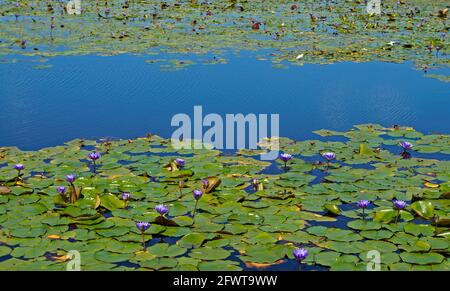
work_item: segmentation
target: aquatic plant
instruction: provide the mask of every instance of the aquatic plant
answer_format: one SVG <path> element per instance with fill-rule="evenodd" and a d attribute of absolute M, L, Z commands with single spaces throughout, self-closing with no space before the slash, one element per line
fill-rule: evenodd
<path fill-rule="evenodd" d="M 69 184 L 70 194 L 69 192 L 69 197 L 70 203 L 75 203 L 79 198 L 81 193 L 81 189 L 78 189 L 74 184 L 74 183 L 76 179 L 76 175 L 72 174 L 66 175 L 66 180 Z"/>
<path fill-rule="evenodd" d="M 200 182 L 202 183 L 202 189 L 204 193 L 208 188 L 209 186 L 209 181 L 208 179 L 204 179 Z"/>
<path fill-rule="evenodd" d="M 96 162 L 99 158 L 100 160 L 101 154 L 97 152 L 93 152 L 89 154 L 88 153 L 88 158 L 92 160 L 94 172 L 96 172 Z"/>
<path fill-rule="evenodd" d="M 295 259 L 299 262 L 299 270 L 301 270 L 301 264 L 303 260 L 307 258 L 309 254 L 308 250 L 307 250 L 303 248 L 298 248 L 293 251 L 293 255 Z"/>
<path fill-rule="evenodd" d="M 180 168 L 184 166 L 185 164 L 185 160 L 180 158 L 177 158 L 175 161 L 176 163 Z"/>
<path fill-rule="evenodd" d="M 61 186 L 57 187 L 57 192 L 61 194 L 65 194 L 67 190 L 68 189 L 64 186 Z"/>
<path fill-rule="evenodd" d="M 26 167 L 22 164 L 16 164 L 15 163 L 14 168 L 17 172 L 16 183 L 20 181 L 21 179 L 21 173 L 25 168 Z"/>
<path fill-rule="evenodd" d="M 401 141 L 399 144 L 402 148 L 404 151 L 405 152 L 411 150 L 413 148 L 413 144 L 407 141 Z"/>
<path fill-rule="evenodd" d="M 66 202 L 67 198 L 66 191 L 67 193 L 67 188 L 64 186 L 59 186 L 58 188 L 57 186 L 57 191 L 61 196 L 64 202 Z"/>
<path fill-rule="evenodd" d="M 25 169 L 25 166 L 22 164 L 15 164 L 14 167 L 14 169 L 18 171 L 19 173 Z"/>
<path fill-rule="evenodd" d="M 256 50 L 267 49 L 271 53 L 260 52 L 255 54 L 258 59 L 269 59 L 278 67 L 308 63 L 324 64 L 349 61 L 366 61 L 411 62 L 418 68 L 437 68 L 448 67 L 448 60 L 429 53 L 428 47 L 442 47 L 441 52 L 448 48 L 448 38 L 442 35 L 447 30 L 445 22 L 447 15 L 443 11 L 441 2 L 418 1 L 399 5 L 383 4 L 383 14 L 372 16 L 367 15 L 365 1 L 338 3 L 328 1 L 302 4 L 288 4 L 273 0 L 241 3 L 233 9 L 225 4 L 205 3 L 200 6 L 164 4 L 164 8 L 151 12 L 147 11 L 148 3 L 135 3 L 124 10 L 115 6 L 99 9 L 97 1 L 87 1 L 79 11 L 65 10 L 61 7 L 40 5 L 41 1 L 31 0 L 29 5 L 17 6 L 12 2 L 4 3 L 3 13 L 12 17 L 4 19 L 0 37 L 6 43 L 15 43 L 19 34 L 30 41 L 37 50 L 18 52 L 14 46 L 0 46 L 0 53 L 4 55 L 22 53 L 28 55 L 49 57 L 61 55 L 105 54 L 114 55 L 133 52 L 147 54 L 149 63 L 160 64 L 162 69 L 182 69 L 193 63 L 224 63 L 229 50 Z M 62 33 L 51 38 L 42 37 L 48 28 L 47 20 L 56 14 Z M 192 60 L 181 61 L 175 56 L 187 52 L 192 53 Z M 299 47 L 306 57 L 297 60 Z M 386 44 L 386 39 L 396 39 L 395 45 Z M 212 61 L 207 54 L 212 52 L 216 56 Z M 127 27 L 122 31 L 117 31 L 125 22 Z M 185 28 L 190 28 L 187 37 Z"/>
<path fill-rule="evenodd" d="M 259 179 L 252 179 L 251 182 L 251 184 L 254 190 L 258 190 L 260 183 L 261 183 Z"/>
<path fill-rule="evenodd" d="M 322 156 L 325 160 L 326 158 L 327 164 L 327 171 L 330 166 L 332 160 L 336 159 L 336 154 L 332 152 L 326 152 L 322 154 Z"/>
<path fill-rule="evenodd" d="M 392 201 L 393 204 L 395 209 L 397 210 L 397 214 L 396 219 L 395 221 L 397 222 L 400 216 L 400 211 L 404 209 L 407 205 L 408 204 L 404 201 L 402 200 L 398 200 L 396 199 Z"/>
<path fill-rule="evenodd" d="M 76 179 L 76 175 L 72 174 L 68 174 L 70 175 L 66 175 L 66 181 L 72 185 Z"/>
<path fill-rule="evenodd" d="M 183 188 L 186 187 L 186 182 L 184 180 L 180 180 L 178 184 L 179 191 L 179 195 L 181 198 L 183 194 L 182 191 Z"/>
<path fill-rule="evenodd" d="M 150 227 L 150 223 L 141 221 L 136 223 L 136 226 L 141 233 L 142 245 L 144 251 L 146 250 L 145 233 L 146 230 Z"/>
<path fill-rule="evenodd" d="M 279 159 L 284 162 L 284 168 L 286 172 L 287 170 L 287 162 L 292 159 L 293 156 L 291 154 L 283 153 L 282 153 L 279 155 Z"/>
<path fill-rule="evenodd" d="M 450 137 L 445 134 L 425 134 L 408 127 L 385 127 L 374 124 L 361 124 L 347 131 L 318 130 L 313 133 L 325 138 L 297 141 L 280 137 L 280 149 L 297 157 L 288 172 L 276 169 L 280 161 L 262 161 L 257 158 L 261 151 L 268 150 L 270 145 L 262 144 L 259 150 L 242 150 L 225 156 L 218 150 L 174 150 L 167 139 L 154 135 L 151 142 L 144 138 L 110 141 L 108 159 L 94 177 L 85 163 L 86 147 L 104 148 L 103 141 L 77 139 L 61 145 L 36 151 L 23 151 L 15 147 L 0 147 L 0 269 L 23 270 L 39 269 L 66 270 L 66 263 L 62 258 L 67 255 L 66 250 L 79 249 L 82 259 L 82 270 L 226 270 L 292 268 L 292 246 L 307 246 L 309 254 L 301 266 L 307 261 L 311 269 L 348 270 L 366 270 L 368 250 L 380 250 L 382 270 L 444 270 L 448 268 L 446 252 L 449 246 L 447 239 L 450 183 L 448 175 L 448 156 L 450 152 Z M 320 152 L 333 147 L 343 164 L 324 176 L 312 163 Z M 402 159 L 395 147 L 405 139 L 415 141 L 414 150 L 421 158 Z M 192 156 L 189 166 L 177 171 L 167 171 L 166 163 L 186 154 Z M 70 203 L 71 186 L 60 182 L 67 173 L 77 173 L 68 180 L 84 191 L 77 201 Z M 362 219 L 358 204 L 360 200 L 376 201 L 376 206 L 370 214 L 365 210 L 366 221 Z M 14 184 L 18 172 L 12 166 L 19 161 L 26 165 L 27 177 L 22 183 Z M 152 210 L 157 204 L 170 205 L 170 219 L 160 220 L 161 215 Z M 393 196 L 411 204 L 400 210 L 401 222 L 393 223 L 399 213 L 392 201 Z M 185 181 L 184 192 L 197 190 L 197 198 L 179 196 L 179 181 Z M 133 207 L 125 210 L 123 193 L 133 193 Z M 135 229 L 136 219 L 151 222 L 143 237 L 140 227 Z M 253 192 L 247 189 L 256 183 L 256 178 L 264 188 Z M 364 142 L 367 149 L 381 148 L 377 151 L 357 151 Z M 341 141 L 329 141 L 329 137 L 346 137 Z M 203 189 L 201 179 L 208 180 L 208 189 Z M 66 188 L 64 196 L 59 193 L 58 187 Z M 155 244 L 147 244 L 161 239 L 165 240 Z M 418 217 L 431 224 L 419 222 Z M 146 243 L 147 251 L 141 252 Z"/>
<path fill-rule="evenodd" d="M 328 162 L 334 160 L 336 158 L 336 154 L 332 152 L 326 152 L 322 154 L 322 157 L 326 159 Z"/>
<path fill-rule="evenodd" d="M 198 202 L 201 197 L 202 197 L 203 193 L 203 191 L 197 189 L 193 191 L 193 196 L 195 200 L 195 204 L 194 209 L 192 213 L 193 221 L 195 221 L 195 217 L 197 210 Z"/>
<path fill-rule="evenodd" d="M 122 200 L 125 202 L 124 207 L 125 208 L 129 207 L 128 206 L 129 201 L 131 198 L 131 194 L 129 193 L 124 192 L 123 194 L 122 192 Z"/>
<path fill-rule="evenodd" d="M 357 204 L 358 206 L 358 207 L 362 209 L 362 215 L 364 221 L 365 219 L 365 210 L 370 204 L 371 203 L 367 200 L 360 200 L 360 202 L 359 200 Z"/>
<path fill-rule="evenodd" d="M 160 204 L 155 207 L 155 210 L 161 215 L 159 216 L 163 216 L 169 212 L 169 208 L 167 206 Z"/>

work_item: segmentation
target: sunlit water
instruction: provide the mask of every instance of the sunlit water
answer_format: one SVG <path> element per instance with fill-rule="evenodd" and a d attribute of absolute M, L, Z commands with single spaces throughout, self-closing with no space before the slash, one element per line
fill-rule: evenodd
<path fill-rule="evenodd" d="M 49 62 L 53 67 L 46 69 L 35 69 L 36 64 L 21 58 L 14 64 L 0 64 L 0 146 L 16 146 L 27 150 L 60 144 L 75 138 L 100 138 L 104 137 L 127 138 L 142 136 L 149 132 L 165 137 L 170 137 L 174 129 L 170 124 L 172 116 L 177 113 L 193 114 L 193 105 L 202 105 L 204 113 L 233 114 L 263 113 L 280 115 L 280 135 L 299 140 L 314 137 L 311 131 L 323 128 L 338 130 L 346 130 L 359 123 L 379 123 L 386 126 L 395 124 L 412 126 L 422 132 L 450 132 L 449 95 L 449 84 L 432 78 L 425 78 L 423 72 L 412 69 L 411 64 L 367 63 L 339 63 L 331 65 L 307 65 L 278 70 L 269 61 L 258 61 L 250 53 L 239 56 L 228 55 L 228 65 L 193 65 L 178 71 L 162 71 L 158 64 L 148 64 L 143 56 L 124 55 L 111 57 L 89 56 L 63 57 L 52 58 Z"/>

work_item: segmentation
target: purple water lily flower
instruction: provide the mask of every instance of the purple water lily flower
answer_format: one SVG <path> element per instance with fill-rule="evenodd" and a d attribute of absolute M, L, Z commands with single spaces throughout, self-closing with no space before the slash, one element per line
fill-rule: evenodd
<path fill-rule="evenodd" d="M 146 249 L 145 236 L 144 234 L 146 230 L 150 227 L 150 223 L 148 222 L 138 222 L 137 221 L 136 226 L 141 233 L 142 244 L 144 252 Z"/>
<path fill-rule="evenodd" d="M 127 201 L 131 198 L 131 194 L 129 193 L 122 193 L 122 200 Z"/>
<path fill-rule="evenodd" d="M 195 217 L 197 209 L 199 199 L 202 197 L 203 193 L 201 190 L 196 189 L 196 190 L 193 191 L 193 195 L 195 200 L 196 200 L 193 212 L 192 213 L 193 219 L 193 223 L 195 223 Z"/>
<path fill-rule="evenodd" d="M 336 158 L 336 154 L 332 152 L 325 152 L 327 153 L 323 153 L 322 156 L 324 158 L 328 161 L 330 161 Z"/>
<path fill-rule="evenodd" d="M 63 195 L 65 194 L 67 189 L 65 189 L 67 188 L 63 186 L 59 186 L 58 188 L 57 186 L 57 192 L 62 195 Z"/>
<path fill-rule="evenodd" d="M 366 208 L 370 205 L 370 202 L 367 200 L 360 200 L 357 204 L 359 208 L 365 209 Z"/>
<path fill-rule="evenodd" d="M 136 226 L 141 232 L 145 232 L 150 226 L 150 223 L 148 222 L 138 222 L 137 221 Z"/>
<path fill-rule="evenodd" d="M 290 154 L 285 153 L 282 153 L 279 155 L 279 159 L 284 162 L 284 170 L 287 171 L 287 162 L 292 159 L 293 156 Z"/>
<path fill-rule="evenodd" d="M 360 209 L 361 207 L 362 211 L 362 217 L 364 221 L 365 219 L 365 210 L 370 204 L 371 203 L 367 200 L 360 200 L 357 204 Z"/>
<path fill-rule="evenodd" d="M 290 154 L 285 153 L 281 153 L 279 156 L 280 160 L 281 160 L 286 163 L 287 162 L 292 159 L 292 155 Z"/>
<path fill-rule="evenodd" d="M 66 180 L 67 182 L 72 184 L 76 179 L 76 175 L 72 174 L 68 174 L 70 175 L 66 175 Z"/>
<path fill-rule="evenodd" d="M 15 164 L 14 167 L 15 170 L 19 171 L 19 172 L 24 170 L 25 168 L 26 167 L 22 164 Z"/>
<path fill-rule="evenodd" d="M 398 210 L 403 210 L 407 205 L 407 203 L 405 201 L 401 200 L 394 200 L 393 203 L 394 207 Z"/>
<path fill-rule="evenodd" d="M 197 200 L 198 200 L 202 197 L 203 193 L 201 190 L 196 189 L 196 190 L 193 191 L 193 195 L 196 201 Z"/>
<path fill-rule="evenodd" d="M 404 149 L 402 150 L 408 151 L 406 150 L 411 150 L 413 146 L 413 144 L 407 141 L 402 141 L 398 144 Z"/>
<path fill-rule="evenodd" d="M 431 45 L 429 45 L 425 47 L 429 50 L 430 54 L 431 53 L 433 49 L 433 46 Z"/>
<path fill-rule="evenodd" d="M 442 48 L 443 47 L 437 46 L 436 45 L 436 50 L 439 54 L 439 52 Z"/>
<path fill-rule="evenodd" d="M 185 160 L 180 158 L 177 158 L 175 161 L 177 165 L 181 167 L 185 165 Z"/>
<path fill-rule="evenodd" d="M 302 261 L 307 258 L 309 254 L 308 250 L 307 250 L 303 248 L 298 248 L 300 249 L 296 249 L 293 251 L 293 255 L 298 261 Z"/>
<path fill-rule="evenodd" d="M 101 154 L 97 152 L 93 152 L 89 154 L 88 157 L 90 159 L 95 162 L 97 160 L 101 157 Z"/>
<path fill-rule="evenodd" d="M 157 205 L 155 208 L 156 211 L 162 216 L 168 213 L 169 212 L 169 208 L 167 206 L 163 205 Z"/>

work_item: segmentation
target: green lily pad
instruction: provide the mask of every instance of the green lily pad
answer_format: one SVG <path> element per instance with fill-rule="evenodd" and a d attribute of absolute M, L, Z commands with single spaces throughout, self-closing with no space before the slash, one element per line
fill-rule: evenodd
<path fill-rule="evenodd" d="M 193 258 L 204 260 L 208 260 L 212 261 L 217 260 L 221 260 L 225 259 L 230 256 L 231 252 L 220 248 L 201 247 L 203 248 L 200 248 L 194 249 L 189 252 L 189 256 Z"/>
<path fill-rule="evenodd" d="M 354 220 L 350 222 L 346 225 L 350 228 L 358 230 L 376 230 L 381 229 L 381 223 L 377 222 L 378 221 L 359 220 Z"/>
<path fill-rule="evenodd" d="M 121 208 L 125 208 L 125 204 L 123 200 L 121 200 L 116 196 L 112 194 L 107 194 L 100 197 L 100 205 L 105 208 L 111 211 Z"/>
<path fill-rule="evenodd" d="M 411 204 L 411 209 L 418 215 L 424 218 L 429 219 L 433 218 L 434 216 L 434 208 L 433 204 L 429 201 L 417 201 Z"/>
<path fill-rule="evenodd" d="M 190 233 L 181 238 L 177 243 L 180 246 L 187 248 L 193 247 L 197 247 L 201 246 L 205 239 L 205 237 L 203 234 L 199 233 Z"/>
<path fill-rule="evenodd" d="M 400 254 L 400 256 L 403 261 L 407 263 L 417 264 L 421 265 L 436 264 L 440 263 L 445 259 L 442 255 L 435 253 L 404 253 Z"/>

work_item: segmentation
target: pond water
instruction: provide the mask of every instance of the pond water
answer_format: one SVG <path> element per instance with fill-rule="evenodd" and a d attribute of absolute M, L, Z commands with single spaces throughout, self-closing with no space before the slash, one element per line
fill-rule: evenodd
<path fill-rule="evenodd" d="M 450 116 L 448 112 L 449 84 L 434 78 L 427 78 L 424 72 L 413 69 L 411 63 L 397 64 L 376 62 L 358 63 L 347 62 L 330 65 L 309 64 L 285 69 L 274 68 L 271 62 L 257 60 L 252 52 L 244 52 L 238 55 L 227 55 L 228 64 L 222 65 L 193 65 L 177 71 L 162 71 L 158 64 L 149 64 L 145 62 L 148 57 L 125 54 L 111 57 L 87 56 L 53 57 L 48 62 L 52 67 L 44 69 L 35 69 L 36 62 L 30 62 L 28 58 L 15 56 L 19 62 L 0 64 L 0 146 L 17 146 L 24 150 L 32 150 L 63 143 L 75 138 L 131 138 L 144 135 L 149 132 L 168 138 L 175 129 L 169 125 L 173 115 L 179 113 L 193 114 L 193 106 L 203 105 L 203 114 L 216 113 L 221 115 L 243 113 L 278 113 L 280 117 L 280 135 L 297 140 L 317 137 L 311 131 L 323 128 L 334 130 L 346 130 L 359 123 L 378 123 L 388 127 L 394 124 L 410 126 L 427 133 L 436 132 L 446 133 L 450 131 Z"/>

